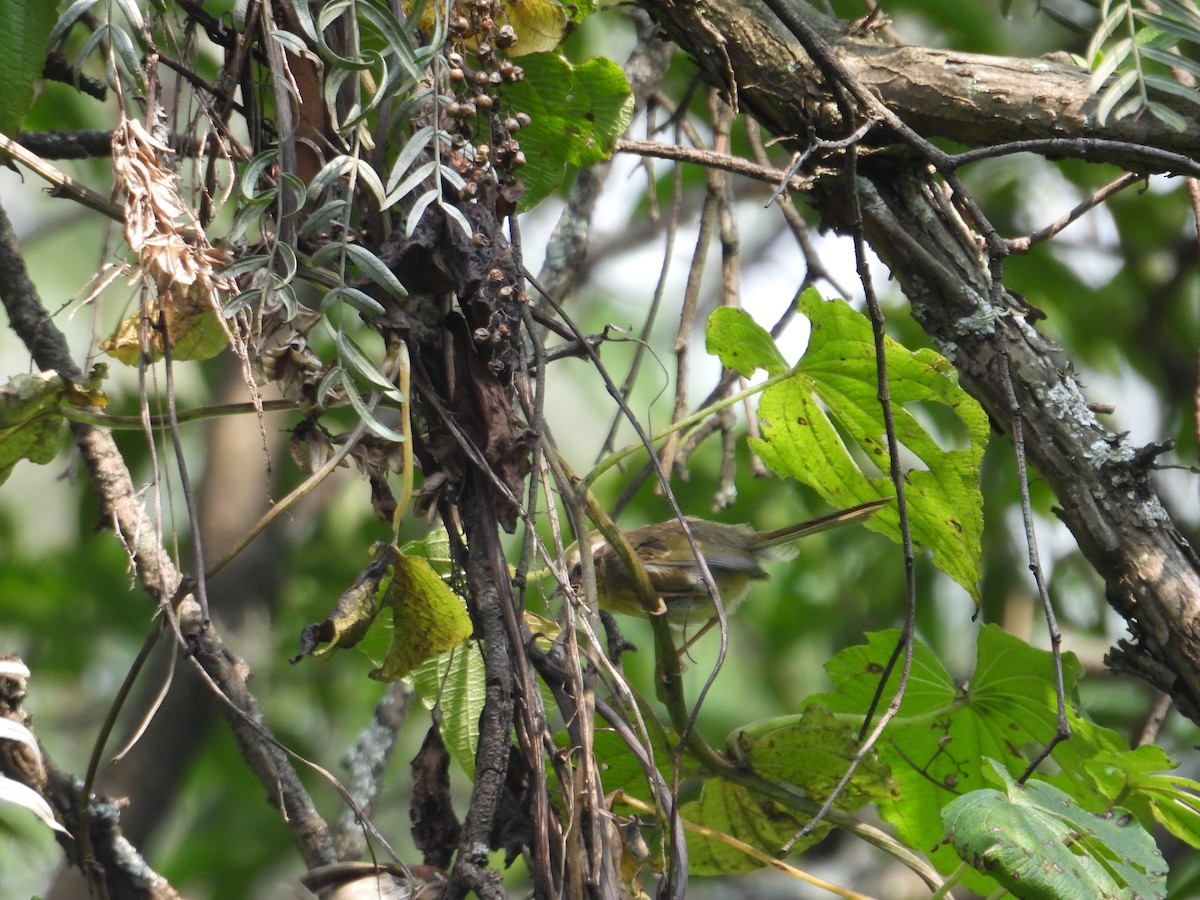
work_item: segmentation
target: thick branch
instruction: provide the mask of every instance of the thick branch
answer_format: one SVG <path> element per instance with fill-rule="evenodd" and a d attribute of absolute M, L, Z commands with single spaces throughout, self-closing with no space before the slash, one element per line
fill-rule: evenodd
<path fill-rule="evenodd" d="M 1064 142 L 1035 151 L 1050 156 L 1083 156 L 1092 162 L 1108 162 L 1145 172 L 1174 171 L 1181 160 L 1160 158 L 1155 151 L 1192 156 L 1200 149 L 1200 123 L 1195 106 L 1177 98 L 1157 97 L 1182 116 L 1189 126 L 1181 133 L 1150 116 L 1130 116 L 1100 128 L 1095 119 L 1095 97 L 1089 95 L 1087 70 L 1056 58 L 997 57 L 918 47 L 894 47 L 869 38 L 846 37 L 843 26 L 801 0 L 792 0 L 793 10 L 825 37 L 854 78 L 873 92 L 908 125 L 926 137 L 946 138 L 973 146 L 1051 139 Z M 815 64 L 760 0 L 642 0 L 641 5 L 659 20 L 671 37 L 698 59 L 711 77 L 728 87 L 730 71 L 736 74 L 737 94 L 773 134 L 804 139 L 810 124 L 821 137 L 840 136 L 846 128 Z M 1105 139 L 1072 152 L 1067 140 L 1089 141 Z"/>

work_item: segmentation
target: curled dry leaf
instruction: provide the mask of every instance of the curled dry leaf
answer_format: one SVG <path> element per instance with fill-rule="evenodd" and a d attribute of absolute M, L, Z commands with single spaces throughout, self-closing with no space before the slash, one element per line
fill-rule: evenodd
<path fill-rule="evenodd" d="M 448 867 L 458 844 L 461 827 L 454 810 L 449 778 L 450 756 L 442 739 L 439 725 L 435 723 L 430 727 L 420 750 L 411 762 L 412 778 L 412 795 L 410 803 L 410 813 L 414 845 L 423 853 L 426 864 Z"/>
<path fill-rule="evenodd" d="M 389 647 L 380 667 L 369 674 L 377 680 L 394 681 L 405 676 L 421 663 L 463 643 L 471 634 L 472 626 L 463 602 L 444 582 L 426 559 L 403 554 L 394 545 L 382 545 L 376 549 L 375 558 L 351 588 L 340 596 L 332 612 L 323 621 L 306 625 L 301 634 L 301 653 L 293 662 L 309 654 L 321 660 L 330 657 L 337 649 L 353 647 L 363 639 L 385 606 L 393 611 L 393 627 Z"/>
<path fill-rule="evenodd" d="M 123 119 L 113 133 L 112 156 L 117 191 L 124 195 L 125 236 L 130 249 L 137 255 L 139 268 L 151 294 L 140 309 L 123 320 L 112 337 L 100 344 L 103 350 L 128 365 L 135 365 L 145 354 L 151 361 L 163 357 L 163 333 L 169 335 L 172 357 L 178 360 L 205 359 L 216 355 L 226 347 L 230 336 L 220 311 L 225 297 L 238 290 L 234 280 L 218 276 L 215 271 L 233 261 L 228 253 L 211 245 L 199 223 L 193 218 L 179 193 L 175 173 L 160 161 L 173 151 L 135 120 Z"/>

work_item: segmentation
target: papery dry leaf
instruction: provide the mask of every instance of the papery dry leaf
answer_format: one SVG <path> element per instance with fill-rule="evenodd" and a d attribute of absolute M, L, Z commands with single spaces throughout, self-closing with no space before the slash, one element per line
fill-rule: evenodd
<path fill-rule="evenodd" d="M 125 238 L 152 293 L 144 308 L 126 318 L 100 348 L 124 363 L 135 366 L 144 355 L 154 361 L 163 355 L 164 330 L 168 334 L 173 358 L 180 360 L 211 358 L 223 350 L 231 337 L 221 311 L 224 299 L 237 291 L 236 281 L 216 275 L 216 270 L 231 262 L 230 254 L 213 246 L 179 194 L 175 173 L 160 161 L 173 151 L 135 120 L 124 119 L 114 131 L 112 156 L 117 190 L 125 196 Z"/>

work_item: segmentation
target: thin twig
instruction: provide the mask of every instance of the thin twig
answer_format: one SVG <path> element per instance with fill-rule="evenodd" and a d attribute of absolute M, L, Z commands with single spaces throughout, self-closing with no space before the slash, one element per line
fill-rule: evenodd
<path fill-rule="evenodd" d="M 124 223 L 124 211 L 108 199 L 67 175 L 4 134 L 0 133 L 0 150 L 24 165 L 53 186 L 51 193 L 56 196 L 65 196 L 117 222 Z"/>
<path fill-rule="evenodd" d="M 1126 173 L 1098 190 L 1067 213 L 1041 229 L 1025 237 L 1009 239 L 1010 252 L 1014 254 L 1025 253 L 1038 244 L 1052 238 L 1092 209 L 1104 202 L 1123 189 L 1135 183 L 1146 179 L 1138 173 Z"/>
<path fill-rule="evenodd" d="M 754 164 L 742 158 L 694 147 L 665 144 L 659 142 L 621 139 L 616 142 L 615 151 L 694 164 L 707 168 L 721 170 L 740 175 L 775 186 L 783 182 L 790 190 L 802 192 L 809 190 L 813 183 L 813 179 L 795 175 L 789 176 L 785 170 Z"/>

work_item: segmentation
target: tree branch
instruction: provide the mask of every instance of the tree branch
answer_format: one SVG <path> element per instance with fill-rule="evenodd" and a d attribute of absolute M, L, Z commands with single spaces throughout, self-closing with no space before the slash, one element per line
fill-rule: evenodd
<path fill-rule="evenodd" d="M 1157 98 L 1182 116 L 1188 127 L 1181 133 L 1151 116 L 1129 116 L 1101 127 L 1095 121 L 1095 98 L 1088 89 L 1089 71 L 1056 56 L 1030 59 L 982 55 L 919 47 L 895 47 L 874 39 L 846 36 L 844 24 L 828 17 L 801 0 L 788 0 L 789 13 L 805 21 L 834 47 L 838 61 L 861 86 L 878 96 L 889 109 L 921 136 L 946 138 L 971 146 L 1054 139 L 1054 143 L 1029 148 L 1052 158 L 1075 156 L 1146 172 L 1175 171 L 1200 149 L 1200 123 L 1194 105 L 1173 97 Z M 838 135 L 844 123 L 820 70 L 760 0 L 694 3 L 683 0 L 642 0 L 641 5 L 716 79 L 752 109 L 772 133 L 802 141 L 810 125 L 818 136 Z M 1086 152 L 1075 152 L 1071 140 L 1085 141 Z M 1176 154 L 1174 164 L 1158 156 L 1161 150 Z M 728 84 L 729 70 L 736 74 L 737 86 Z"/>

